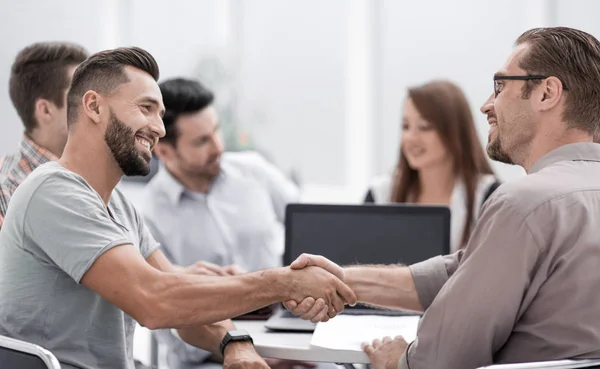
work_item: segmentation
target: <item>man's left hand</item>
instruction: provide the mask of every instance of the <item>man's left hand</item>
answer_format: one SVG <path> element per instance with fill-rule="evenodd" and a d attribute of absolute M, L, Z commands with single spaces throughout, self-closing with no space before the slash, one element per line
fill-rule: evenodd
<path fill-rule="evenodd" d="M 364 343 L 362 345 L 362 349 L 370 357 L 371 364 L 374 369 L 396 369 L 399 361 L 403 353 L 405 352 L 408 345 L 406 341 L 401 336 L 397 336 L 393 340 L 389 337 L 386 337 L 381 340 L 375 339 L 372 344 Z"/>
<path fill-rule="evenodd" d="M 262 357 L 261 358 L 255 350 L 253 345 L 248 342 L 233 342 L 226 346 L 224 353 L 223 366 L 224 369 L 268 369 L 269 367 Z"/>

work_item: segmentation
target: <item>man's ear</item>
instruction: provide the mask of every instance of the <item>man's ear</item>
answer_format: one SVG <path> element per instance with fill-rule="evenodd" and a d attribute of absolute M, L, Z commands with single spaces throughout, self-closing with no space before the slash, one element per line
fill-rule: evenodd
<path fill-rule="evenodd" d="M 83 95 L 82 100 L 82 109 L 87 116 L 95 123 L 99 123 L 103 120 L 101 118 L 103 111 L 101 106 L 102 98 L 96 91 L 90 90 Z"/>
<path fill-rule="evenodd" d="M 560 102 L 564 93 L 563 85 L 561 81 L 556 77 L 553 76 L 546 79 L 542 84 L 541 96 L 539 94 L 539 104 L 540 110 L 545 111 L 550 110 L 557 106 Z"/>
<path fill-rule="evenodd" d="M 35 101 L 34 112 L 34 116 L 39 125 L 44 125 L 52 121 L 53 108 L 54 108 L 53 104 L 49 101 L 42 98 L 40 98 Z"/>

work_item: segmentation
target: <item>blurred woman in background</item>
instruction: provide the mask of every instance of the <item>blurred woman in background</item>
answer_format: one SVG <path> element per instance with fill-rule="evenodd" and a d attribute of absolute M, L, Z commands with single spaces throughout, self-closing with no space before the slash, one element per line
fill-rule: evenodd
<path fill-rule="evenodd" d="M 500 183 L 496 178 L 477 136 L 471 109 L 463 92 L 457 85 L 447 81 L 434 81 L 417 87 L 410 88 L 403 108 L 401 141 L 398 161 L 394 172 L 390 175 L 375 179 L 369 189 L 365 201 L 373 203 L 409 203 L 439 205 L 448 205 L 451 211 L 451 252 L 460 249 L 466 245 L 480 212 L 481 205 Z"/>

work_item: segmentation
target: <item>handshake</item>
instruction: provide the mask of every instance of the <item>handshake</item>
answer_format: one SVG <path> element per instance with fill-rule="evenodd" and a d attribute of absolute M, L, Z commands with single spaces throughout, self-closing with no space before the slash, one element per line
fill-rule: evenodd
<path fill-rule="evenodd" d="M 289 275 L 289 299 L 284 302 L 284 306 L 294 314 L 312 322 L 325 322 L 342 312 L 346 304 L 353 306 L 357 301 L 356 293 L 346 284 L 346 276 L 343 268 L 322 256 L 303 254 L 296 259 L 286 270 Z"/>
<path fill-rule="evenodd" d="M 345 272 L 343 268 L 322 256 L 303 254 L 296 259 L 290 266 L 281 269 L 278 286 L 264 286 L 264 288 L 282 288 L 282 291 L 278 291 L 279 301 L 284 301 L 284 306 L 294 314 L 312 322 L 325 322 L 342 312 L 346 304 L 353 305 L 357 302 L 357 295 L 347 284 Z M 179 267 L 183 273 L 212 276 L 231 276 L 247 273 L 243 269 L 235 265 L 224 267 L 204 261 L 199 261 L 187 267 Z"/>

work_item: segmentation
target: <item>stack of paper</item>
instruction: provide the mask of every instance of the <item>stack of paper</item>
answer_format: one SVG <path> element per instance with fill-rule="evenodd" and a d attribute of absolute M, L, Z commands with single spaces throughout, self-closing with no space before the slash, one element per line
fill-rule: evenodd
<path fill-rule="evenodd" d="M 420 317 L 418 316 L 390 316 L 362 315 L 358 316 L 354 315 L 340 315 L 325 323 L 318 323 L 311 340 L 311 346 L 325 348 L 334 350 L 357 351 L 362 351 L 361 346 L 362 342 L 366 342 L 370 343 L 375 339 L 381 339 L 387 336 L 393 338 L 396 336 L 403 336 L 406 341 L 410 343 L 415 340 Z"/>

